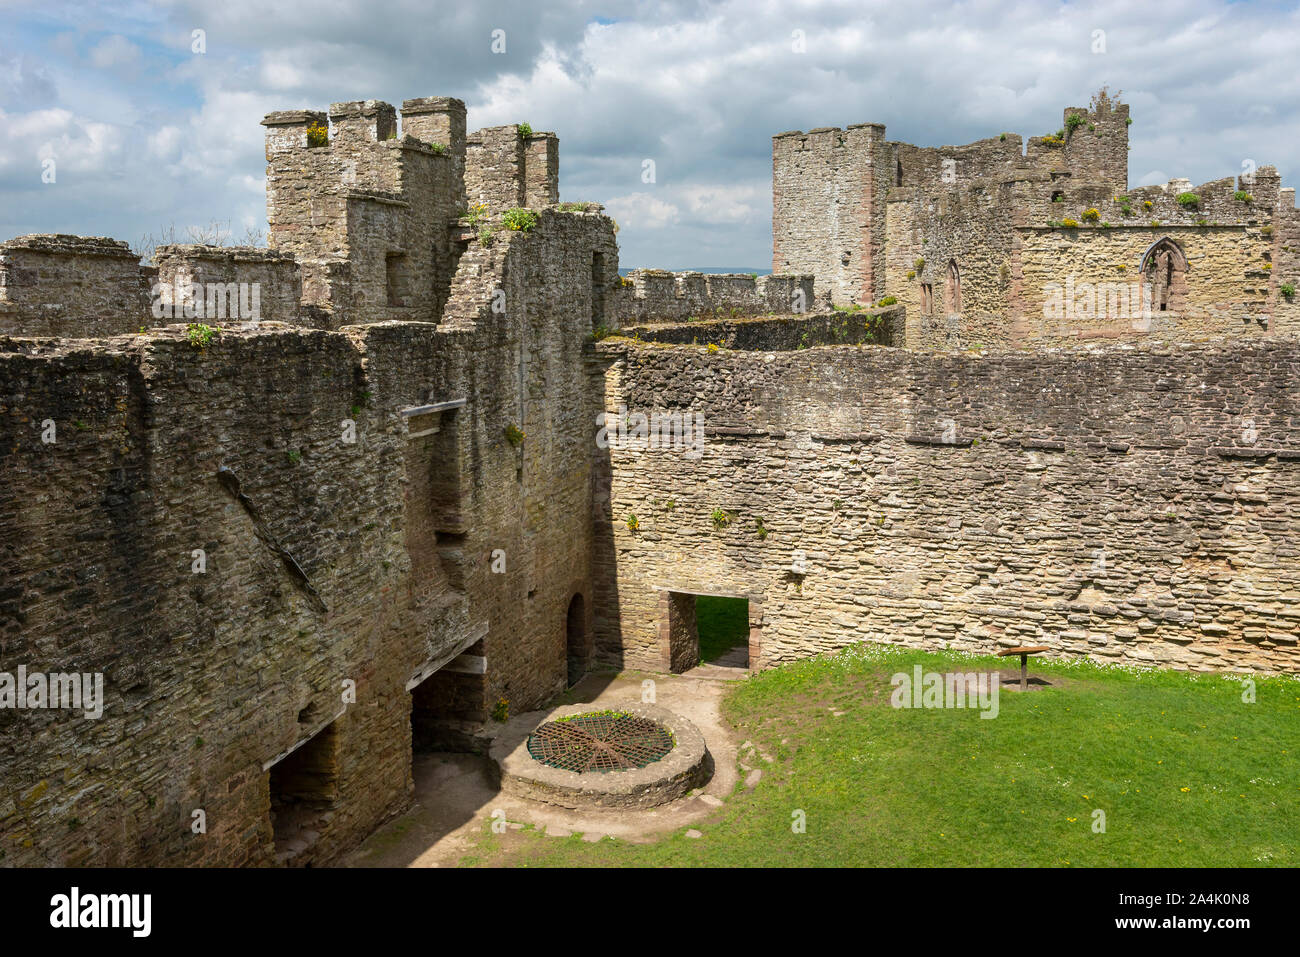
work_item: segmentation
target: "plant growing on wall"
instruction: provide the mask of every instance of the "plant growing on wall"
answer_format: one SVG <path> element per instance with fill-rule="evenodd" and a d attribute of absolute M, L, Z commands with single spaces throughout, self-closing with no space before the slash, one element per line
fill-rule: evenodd
<path fill-rule="evenodd" d="M 315 122 L 306 129 L 307 145 L 312 148 L 321 147 L 328 145 L 328 128 L 318 122 Z"/>
<path fill-rule="evenodd" d="M 435 154 L 444 155 L 447 153 L 447 146 L 444 144 L 436 142 L 431 142 L 426 144 Z"/>
<path fill-rule="evenodd" d="M 728 512 L 720 508 L 715 508 L 711 514 L 711 519 L 715 528 L 721 530 L 731 523 L 733 516 Z"/>
<path fill-rule="evenodd" d="M 1190 192 L 1182 192 L 1177 197 L 1177 202 L 1185 208 L 1190 209 L 1198 208 L 1199 202 L 1199 198 L 1197 194 Z"/>
<path fill-rule="evenodd" d="M 491 718 L 499 723 L 503 723 L 507 721 L 509 717 L 509 704 L 508 699 L 501 697 L 493 706 L 490 712 Z"/>
<path fill-rule="evenodd" d="M 461 216 L 461 221 L 464 225 L 471 226 L 475 226 L 485 221 L 488 217 L 488 207 L 486 203 L 478 203 L 469 207 L 466 213 Z"/>
<path fill-rule="evenodd" d="M 878 307 L 885 307 L 897 304 L 898 300 L 896 296 L 890 295 L 882 298 L 877 304 Z"/>
<path fill-rule="evenodd" d="M 1279 285 L 1279 290 L 1284 297 L 1288 300 L 1292 300 L 1295 295 L 1295 285 L 1289 282 Z"/>
<path fill-rule="evenodd" d="M 630 531 L 635 532 L 639 529 L 639 521 L 636 515 L 632 513 L 629 513 L 625 520 L 627 527 Z"/>
<path fill-rule="evenodd" d="M 530 210 L 522 208 L 509 209 L 503 216 L 502 222 L 508 229 L 527 232 L 538 223 L 538 214 Z"/>
<path fill-rule="evenodd" d="M 1237 190 L 1234 194 L 1234 199 L 1240 202 L 1249 203 L 1253 202 L 1253 197 L 1249 192 L 1242 190 Z"/>
<path fill-rule="evenodd" d="M 216 329 L 202 323 L 190 323 L 186 329 L 186 337 L 192 347 L 201 350 L 206 348 L 218 334 Z"/>
<path fill-rule="evenodd" d="M 1077 228 L 1081 225 L 1078 221 L 1067 217 L 1060 222 L 1061 227 L 1066 228 Z"/>
<path fill-rule="evenodd" d="M 533 130 L 531 126 L 528 122 L 519 123 L 518 129 L 519 137 L 526 138 L 533 134 Z"/>
<path fill-rule="evenodd" d="M 1143 207 L 1145 211 L 1150 211 L 1153 207 L 1153 201 L 1149 200 L 1143 200 Z"/>
<path fill-rule="evenodd" d="M 768 531 L 765 527 L 762 518 L 758 517 L 756 520 L 756 535 L 761 540 L 765 539 L 768 535 Z"/>
<path fill-rule="evenodd" d="M 1085 115 L 1078 113 L 1070 115 L 1066 121 L 1065 129 L 1068 134 L 1072 134 L 1078 128 L 1087 122 Z"/>
<path fill-rule="evenodd" d="M 1098 222 L 1100 219 L 1100 212 L 1096 207 L 1092 207 L 1085 210 L 1082 214 L 1082 219 L 1086 222 Z"/>
<path fill-rule="evenodd" d="M 914 263 L 914 268 L 916 273 L 919 274 L 923 271 L 925 264 L 925 259 L 919 256 Z"/>
<path fill-rule="evenodd" d="M 511 422 L 504 430 L 505 437 L 512 446 L 517 448 L 521 445 L 525 437 L 524 431 Z"/>

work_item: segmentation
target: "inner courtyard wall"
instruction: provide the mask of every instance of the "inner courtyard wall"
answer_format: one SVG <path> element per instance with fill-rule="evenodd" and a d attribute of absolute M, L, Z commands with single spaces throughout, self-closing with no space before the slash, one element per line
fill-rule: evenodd
<path fill-rule="evenodd" d="M 597 346 L 606 364 L 605 409 L 700 413 L 708 439 L 699 458 L 680 448 L 612 448 L 608 516 L 597 534 L 612 560 L 599 567 L 597 654 L 620 667 L 666 667 L 659 650 L 661 592 L 747 595 L 762 607 L 761 668 L 864 640 L 986 653 L 1021 644 L 1046 644 L 1054 655 L 1200 670 L 1298 671 L 1300 612 L 1293 517 L 1300 496 L 1300 434 L 1295 430 L 1300 344 L 1219 340 L 1208 344 L 1040 354 L 940 355 L 877 347 L 827 347 L 781 352 L 733 351 L 612 339 Z"/>

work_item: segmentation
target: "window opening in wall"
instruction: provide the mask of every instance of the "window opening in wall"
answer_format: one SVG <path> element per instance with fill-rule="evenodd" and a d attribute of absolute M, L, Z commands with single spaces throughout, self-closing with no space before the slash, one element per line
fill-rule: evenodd
<path fill-rule="evenodd" d="M 409 268 L 407 256 L 403 253 L 389 252 L 386 257 L 387 304 L 391 307 L 405 307 L 410 305 L 409 296 Z"/>
<path fill-rule="evenodd" d="M 592 330 L 595 331 L 605 323 L 605 281 L 604 276 L 605 266 L 603 253 L 593 252 L 591 272 L 591 287 L 592 309 L 591 322 Z"/>
<path fill-rule="evenodd" d="M 947 279 L 946 296 L 949 313 L 960 313 L 962 308 L 960 277 L 958 268 L 955 260 L 950 260 L 947 271 Z"/>

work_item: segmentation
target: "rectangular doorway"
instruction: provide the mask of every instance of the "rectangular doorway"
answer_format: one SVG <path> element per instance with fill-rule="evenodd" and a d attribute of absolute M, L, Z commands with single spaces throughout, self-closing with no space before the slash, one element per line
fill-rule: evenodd
<path fill-rule="evenodd" d="M 660 613 L 660 651 L 663 668 L 673 673 L 682 673 L 703 665 L 712 669 L 727 668 L 742 671 L 755 667 L 754 654 L 759 625 L 755 618 L 760 608 L 746 597 L 696 594 L 684 592 L 666 591 L 661 594 Z"/>
<path fill-rule="evenodd" d="M 749 601 L 745 598 L 700 595 L 695 598 L 695 614 L 700 663 L 742 669 L 749 668 L 749 640 L 750 636 Z"/>

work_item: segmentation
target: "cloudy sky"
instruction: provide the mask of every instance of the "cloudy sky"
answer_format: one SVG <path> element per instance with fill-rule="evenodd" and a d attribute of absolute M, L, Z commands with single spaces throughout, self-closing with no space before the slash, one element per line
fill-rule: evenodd
<path fill-rule="evenodd" d="M 88 4 L 0 2 L 0 238 L 31 232 L 67 232 L 134 240 L 173 225 L 179 238 L 194 224 L 229 223 L 234 242 L 265 222 L 262 116 L 269 111 L 355 99 L 454 95 L 468 104 L 470 128 L 522 121 L 560 135 L 562 200 L 603 201 L 619 222 L 623 266 L 767 268 L 771 260 L 771 134 L 868 121 L 886 123 L 888 138 L 930 145 L 960 143 L 1008 130 L 1034 136 L 1061 127 L 1063 106 L 1084 104 L 1101 84 L 1121 90 L 1132 108 L 1130 184 L 1144 185 L 1183 175 L 1197 182 L 1239 173 L 1245 161 L 1279 166 L 1285 185 L 1295 184 L 1300 136 L 1300 17 L 1295 3 L 1174 1 L 1162 3 L 942 2 L 636 2 L 344 0 L 174 0 Z M 655 160 L 656 182 L 642 183 L 643 160 Z M 497 30 L 504 31 L 505 52 L 492 51 Z"/>

